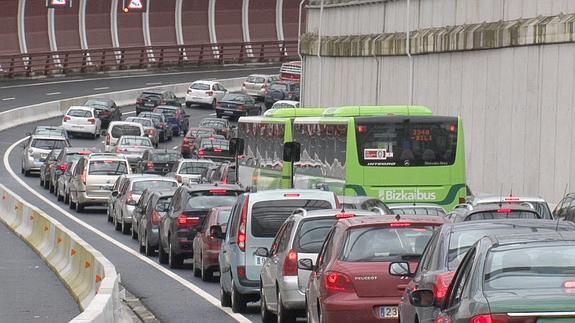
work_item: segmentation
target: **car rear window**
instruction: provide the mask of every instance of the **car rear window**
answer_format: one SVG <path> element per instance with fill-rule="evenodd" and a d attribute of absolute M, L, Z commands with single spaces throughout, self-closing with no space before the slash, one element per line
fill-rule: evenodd
<path fill-rule="evenodd" d="M 270 85 L 270 90 L 289 91 L 288 86 L 287 84 L 279 83 L 274 83 Z"/>
<path fill-rule="evenodd" d="M 196 90 L 210 90 L 210 86 L 209 84 L 201 83 L 195 83 L 191 85 L 191 89 Z"/>
<path fill-rule="evenodd" d="M 335 218 L 319 219 L 312 219 L 301 221 L 294 241 L 294 248 L 301 253 L 318 253 L 325 239 L 331 228 L 338 220 Z"/>
<path fill-rule="evenodd" d="M 509 212 L 487 211 L 472 213 L 465 217 L 464 221 L 486 220 L 495 219 L 537 219 L 541 217 L 535 212 L 516 210 L 512 210 Z"/>
<path fill-rule="evenodd" d="M 153 122 L 151 119 L 137 118 L 127 118 L 126 121 L 131 122 L 135 122 L 147 127 L 151 127 L 153 126 Z"/>
<path fill-rule="evenodd" d="M 132 188 L 132 192 L 137 194 L 141 194 L 144 190 L 148 188 L 161 189 L 166 189 L 173 188 L 178 186 L 178 183 L 174 181 L 161 180 L 155 179 L 157 180 L 147 180 L 137 181 L 133 183 Z"/>
<path fill-rule="evenodd" d="M 247 82 L 252 83 L 265 83 L 265 79 L 264 77 L 256 76 L 250 76 L 247 78 Z"/>
<path fill-rule="evenodd" d="M 152 158 L 153 162 L 166 163 L 173 162 L 177 161 L 182 158 L 181 153 L 172 152 L 170 153 L 158 153 L 153 155 Z"/>
<path fill-rule="evenodd" d="M 220 210 L 218 214 L 217 224 L 227 224 L 228 221 L 231 213 L 231 210 Z"/>
<path fill-rule="evenodd" d="M 275 236 L 280 227 L 283 223 L 292 213 L 296 208 L 303 208 L 309 211 L 311 210 L 324 209 L 331 209 L 333 205 L 329 202 L 324 200 L 300 199 L 291 199 L 287 200 L 276 200 L 256 202 L 252 207 L 251 214 L 251 225 L 252 235 L 256 237 L 267 237 L 271 238 Z"/>
<path fill-rule="evenodd" d="M 143 146 L 150 147 L 152 146 L 151 142 L 148 138 L 140 137 L 123 137 L 118 144 L 118 145 L 125 146 Z"/>
<path fill-rule="evenodd" d="M 392 212 L 395 214 L 421 215 L 444 216 L 446 216 L 446 214 L 444 210 L 436 208 L 432 208 L 416 207 L 417 208 L 409 207 L 402 207 L 400 208 L 393 208 Z"/>
<path fill-rule="evenodd" d="M 195 191 L 190 193 L 190 198 L 187 203 L 185 210 L 187 211 L 197 209 L 210 209 L 216 207 L 233 206 L 237 200 L 238 196 L 244 192 L 240 191 L 220 189 L 216 188 L 211 190 L 201 191 Z"/>
<path fill-rule="evenodd" d="M 229 141 L 225 140 L 215 139 L 203 139 L 201 142 L 201 147 L 204 148 L 218 148 L 226 150 L 230 149 L 229 148 Z"/>
<path fill-rule="evenodd" d="M 202 120 L 199 126 L 201 127 L 218 129 L 227 127 L 227 125 L 225 121 L 224 120 L 210 119 L 208 120 Z"/>
<path fill-rule="evenodd" d="M 407 226 L 394 228 L 386 226 L 367 227 L 353 228 L 348 230 L 345 245 L 341 256 L 341 260 L 352 262 L 382 262 L 406 260 L 420 257 L 434 230 L 433 226 Z"/>
<path fill-rule="evenodd" d="M 77 109 L 72 109 L 66 114 L 69 116 L 78 117 L 89 118 L 93 116 L 92 111 Z"/>
<path fill-rule="evenodd" d="M 119 160 L 90 160 L 88 175 L 103 175 L 112 176 L 126 174 L 128 173 L 128 166 L 125 161 Z"/>
<path fill-rule="evenodd" d="M 212 165 L 213 165 L 213 163 L 203 162 L 183 162 L 178 173 L 181 174 L 194 175 L 198 175 L 202 174 L 203 171 Z"/>
<path fill-rule="evenodd" d="M 111 136 L 114 138 L 119 138 L 123 136 L 131 135 L 134 136 L 138 136 L 142 135 L 140 127 L 139 127 L 132 125 L 113 125 L 111 132 Z"/>
<path fill-rule="evenodd" d="M 238 94 L 230 93 L 231 94 L 226 94 L 222 99 L 222 101 L 233 102 L 245 102 L 247 101 L 247 97 L 246 96 L 242 94 Z"/>
<path fill-rule="evenodd" d="M 35 148 L 48 150 L 57 149 L 63 149 L 65 146 L 65 141 L 63 140 L 47 139 L 33 139 L 32 144 L 31 142 L 31 147 Z"/>
<path fill-rule="evenodd" d="M 215 131 L 206 129 L 194 129 L 190 131 L 188 135 L 190 137 L 200 137 L 205 136 L 203 137 L 209 136 L 215 133 Z"/>

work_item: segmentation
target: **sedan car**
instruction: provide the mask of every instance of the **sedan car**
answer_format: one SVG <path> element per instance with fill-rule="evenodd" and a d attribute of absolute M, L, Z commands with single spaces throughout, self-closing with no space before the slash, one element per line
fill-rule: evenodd
<path fill-rule="evenodd" d="M 146 204 L 141 204 L 141 216 L 139 219 L 137 226 L 137 232 L 140 251 L 147 256 L 153 256 L 158 248 L 159 234 L 159 226 L 162 217 L 165 217 L 170 203 L 176 189 L 162 189 L 160 190 L 150 190 L 150 196 L 148 199 Z"/>
<path fill-rule="evenodd" d="M 21 165 L 21 173 L 26 176 L 30 176 L 31 172 L 35 171 L 35 172 L 39 171 L 49 153 L 54 149 L 62 149 L 69 146 L 69 142 L 65 137 L 59 136 L 51 136 L 31 135 L 21 146 L 22 150 Z"/>
<path fill-rule="evenodd" d="M 268 88 L 272 82 L 279 80 L 279 76 L 275 75 L 254 74 L 247 77 L 246 81 L 242 85 L 241 91 L 245 94 L 253 97 L 256 99 L 264 100 L 263 99 Z"/>
<path fill-rule="evenodd" d="M 168 177 L 173 177 L 181 184 L 199 183 L 201 180 L 201 174 L 208 168 L 215 165 L 213 161 L 202 159 L 181 159 L 175 163 L 173 167 L 171 172 L 166 175 Z"/>
<path fill-rule="evenodd" d="M 230 138 L 232 134 L 232 125 L 230 121 L 225 119 L 211 118 L 204 118 L 199 123 L 198 127 L 203 128 L 211 128 L 215 130 L 217 134 L 222 135 L 227 138 Z"/>
<path fill-rule="evenodd" d="M 155 174 L 164 176 L 170 172 L 173 168 L 175 163 L 182 159 L 182 156 L 179 151 L 167 149 L 157 149 L 153 150 L 146 150 L 142 156 L 136 167 L 135 173 Z"/>
<path fill-rule="evenodd" d="M 77 134 L 88 134 L 94 139 L 100 136 L 101 126 L 101 120 L 97 117 L 95 109 L 91 107 L 71 106 L 64 115 L 62 121 L 62 126 L 66 131 L 70 137 Z"/>
<path fill-rule="evenodd" d="M 136 101 L 136 115 L 138 115 L 143 111 L 147 111 L 151 112 L 158 106 L 162 105 L 181 106 L 181 104 L 179 100 L 173 92 L 168 90 L 151 90 L 142 92 Z"/>
<path fill-rule="evenodd" d="M 131 167 L 135 169 L 143 155 L 146 150 L 155 149 L 150 139 L 146 137 L 134 136 L 122 136 L 118 141 L 116 147 L 115 152 L 122 155 L 126 157 Z"/>
<path fill-rule="evenodd" d="M 195 104 L 207 106 L 211 107 L 215 110 L 216 105 L 224 96 L 227 92 L 227 89 L 220 83 L 215 81 L 199 80 L 192 83 L 188 88 L 185 99 L 187 108 L 191 107 L 191 105 Z"/>
<path fill-rule="evenodd" d="M 276 81 L 271 84 L 268 89 L 265 96 L 264 101 L 266 108 L 271 108 L 275 102 L 282 100 L 287 100 L 300 101 L 300 86 L 299 82 L 291 81 Z"/>
<path fill-rule="evenodd" d="M 229 93 L 224 96 L 221 101 L 217 104 L 216 109 L 216 117 L 221 118 L 226 115 L 232 119 L 236 119 L 241 116 L 260 115 L 261 109 L 256 103 L 254 99 L 250 96 L 245 94 Z"/>
<path fill-rule="evenodd" d="M 468 198 L 466 204 L 461 204 L 455 207 L 458 208 L 472 208 L 479 205 L 496 205 L 502 203 L 514 203 L 519 204 L 524 203 L 528 203 L 533 206 L 536 211 L 540 214 L 543 219 L 553 219 L 550 209 L 546 200 L 540 197 L 536 196 L 521 196 L 509 195 L 505 196 L 486 194 L 478 194 L 472 196 Z"/>
<path fill-rule="evenodd" d="M 119 108 L 116 104 L 114 100 L 103 98 L 92 98 L 94 99 L 89 99 L 82 105 L 85 106 L 94 108 L 97 117 L 101 120 L 101 124 L 102 128 L 106 128 L 110 122 L 114 121 L 118 121 L 122 120 L 122 113 Z"/>
<path fill-rule="evenodd" d="M 50 185 L 50 179 L 49 175 L 52 168 L 53 167 L 55 166 L 57 158 L 61 151 L 61 149 L 55 149 L 51 151 L 50 151 L 40 169 L 40 186 L 41 186 L 47 189 Z"/>
<path fill-rule="evenodd" d="M 444 224 L 440 229 L 435 232 L 423 254 L 417 271 L 413 274 L 413 278 L 409 283 L 402 297 L 402 301 L 399 306 L 401 321 L 406 323 L 425 322 L 434 322 L 440 307 L 416 307 L 409 301 L 413 292 L 422 289 L 428 289 L 433 290 L 438 305 L 444 301 L 447 290 L 460 263 L 473 244 L 482 237 L 491 234 L 513 234 L 536 233 L 559 231 L 575 231 L 575 224 L 563 221 L 559 222 L 547 220 L 528 220 L 520 221 L 504 219 L 506 220 L 490 220 Z"/>
<path fill-rule="evenodd" d="M 229 150 L 229 141 L 224 139 L 205 138 L 200 141 L 199 148 L 197 151 L 197 158 L 202 158 L 209 159 L 215 161 L 228 161 L 234 159 Z"/>
<path fill-rule="evenodd" d="M 219 262 L 218 258 L 221 246 L 221 240 L 217 239 L 211 234 L 210 229 L 213 225 L 219 225 L 225 228 L 229 218 L 231 210 L 231 206 L 226 206 L 224 207 L 218 207 L 211 209 L 202 222 L 199 232 L 196 235 L 193 241 L 193 251 L 194 255 L 193 264 L 193 268 L 194 276 L 199 277 L 204 281 L 209 281 L 213 280 L 213 273 L 219 271 Z"/>
<path fill-rule="evenodd" d="M 309 322 L 380 322 L 384 319 L 388 322 L 398 322 L 398 305 L 407 281 L 403 278 L 392 275 L 396 270 L 394 262 L 400 262 L 412 270 L 416 269 L 420 257 L 435 229 L 444 223 L 443 217 L 429 216 L 397 215 L 399 216 L 354 217 L 338 221 L 329 233 L 319 253 L 315 265 L 311 259 L 299 259 L 300 268 L 312 271 L 306 291 L 307 317 Z"/>
<path fill-rule="evenodd" d="M 135 117 L 129 117 L 124 121 L 129 122 L 133 122 L 141 124 L 143 126 L 145 135 L 146 136 L 151 140 L 154 147 L 158 147 L 160 140 L 159 132 L 155 128 L 153 120 L 149 118 Z"/>
<path fill-rule="evenodd" d="M 463 259 L 441 305 L 442 311 L 435 322 L 444 323 L 475 322 L 575 322 L 575 315 L 573 299 L 573 292 L 575 285 L 575 232 L 546 232 L 521 235 L 494 235 L 483 237 L 472 246 Z M 432 290 L 422 289 L 414 292 L 410 300 L 415 305 L 421 307 L 433 306 L 437 301 Z"/>
<path fill-rule="evenodd" d="M 159 141 L 162 142 L 168 141 L 172 139 L 173 135 L 172 129 L 169 125 L 165 117 L 162 113 L 146 112 L 141 112 L 137 117 L 153 119 L 152 120 L 159 135 Z"/>
<path fill-rule="evenodd" d="M 215 134 L 217 132 L 211 128 L 200 128 L 194 127 L 190 128 L 184 137 L 182 143 L 180 147 L 181 153 L 185 158 L 189 158 L 192 154 L 192 143 L 199 137 L 209 137 Z"/>

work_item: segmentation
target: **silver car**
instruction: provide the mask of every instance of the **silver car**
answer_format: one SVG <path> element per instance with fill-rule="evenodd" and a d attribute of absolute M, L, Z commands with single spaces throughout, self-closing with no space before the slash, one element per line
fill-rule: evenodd
<path fill-rule="evenodd" d="M 275 81 L 279 79 L 279 76 L 275 75 L 254 74 L 250 75 L 242 85 L 242 90 L 241 88 L 242 93 L 247 94 L 254 97 L 254 98 L 263 99 L 270 84 Z"/>
<path fill-rule="evenodd" d="M 66 171 L 61 174 L 58 178 L 56 188 L 56 194 L 58 201 L 62 201 L 66 204 L 70 203 L 69 202 L 69 185 L 75 168 L 79 160 L 75 160 L 75 161 L 67 163 Z"/>
<path fill-rule="evenodd" d="M 131 230 L 133 215 L 134 210 L 144 190 L 149 187 L 160 188 L 176 188 L 178 184 L 175 179 L 167 178 L 157 175 L 142 174 L 140 175 L 127 178 L 121 185 L 118 191 L 112 192 L 112 196 L 116 197 L 113 210 L 114 214 L 113 218 L 116 230 L 126 234 L 132 232 L 132 238 L 137 238 L 137 231 Z"/>
<path fill-rule="evenodd" d="M 146 136 L 151 140 L 154 147 L 158 147 L 160 140 L 159 131 L 155 128 L 153 120 L 151 118 L 135 117 L 129 117 L 124 121 L 129 122 L 133 122 L 138 123 L 142 125 L 144 129 L 145 135 Z"/>
<path fill-rule="evenodd" d="M 131 167 L 135 168 L 146 150 L 155 149 L 150 138 L 138 136 L 122 136 L 118 141 L 116 147 L 115 152 L 122 155 L 126 157 Z"/>
<path fill-rule="evenodd" d="M 166 175 L 168 177 L 172 177 L 176 179 L 178 183 L 182 184 L 197 183 L 201 182 L 202 177 L 202 173 L 207 169 L 211 167 L 216 165 L 216 163 L 210 160 L 206 159 L 183 159 L 175 163 L 171 172 Z"/>
<path fill-rule="evenodd" d="M 430 203 L 412 203 L 408 204 L 392 204 L 388 205 L 389 209 L 395 214 L 418 215 L 430 215 L 446 217 L 447 214 L 444 208 L 439 205 Z"/>
<path fill-rule="evenodd" d="M 68 140 L 64 137 L 60 136 L 53 136 L 31 135 L 21 147 L 22 149 L 21 172 L 26 176 L 30 176 L 31 172 L 38 172 L 45 161 L 49 153 L 54 149 L 62 149 L 69 146 Z"/>
<path fill-rule="evenodd" d="M 106 154 L 93 154 L 81 158 L 75 168 L 69 186 L 69 204 L 70 208 L 80 212 L 87 206 L 98 205 L 106 206 L 114 184 L 119 176 L 131 173 L 128 162 L 125 157 Z"/>
<path fill-rule="evenodd" d="M 468 208 L 472 209 L 479 205 L 495 205 L 505 203 L 518 203 L 516 204 L 528 203 L 540 214 L 543 219 L 553 219 L 550 209 L 547 203 L 543 198 L 535 196 L 516 196 L 512 195 L 506 196 L 487 194 L 479 194 L 468 198 L 467 203 L 456 206 L 456 208 Z"/>
<path fill-rule="evenodd" d="M 343 211 L 340 209 L 307 211 L 299 208 L 285 222 L 278 232 L 270 250 L 263 248 L 256 249 L 256 255 L 267 258 L 263 266 L 260 276 L 261 285 L 260 289 L 261 299 L 260 303 L 263 322 L 271 321 L 277 314 L 279 322 L 295 322 L 296 314 L 305 312 L 305 292 L 311 271 L 298 268 L 298 259 L 312 259 L 314 263 L 325 238 L 333 225 L 340 219 L 359 216 L 372 216 L 378 213 L 362 210 Z"/>

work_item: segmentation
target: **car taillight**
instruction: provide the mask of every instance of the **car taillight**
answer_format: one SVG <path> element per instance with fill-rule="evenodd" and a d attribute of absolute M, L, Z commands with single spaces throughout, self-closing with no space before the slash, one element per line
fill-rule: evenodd
<path fill-rule="evenodd" d="M 292 97 L 294 93 L 292 92 L 288 92 L 287 94 L 288 98 L 292 98 Z"/>
<path fill-rule="evenodd" d="M 242 104 L 238 106 L 238 109 L 241 110 L 245 110 L 245 105 Z"/>
<path fill-rule="evenodd" d="M 239 278 L 244 279 L 246 278 L 246 270 L 245 266 L 238 266 L 237 268 L 238 276 Z"/>
<path fill-rule="evenodd" d="M 435 279 L 435 282 L 433 290 L 435 297 L 438 301 L 438 302 L 442 302 L 444 299 L 447 293 L 450 284 L 455 274 L 455 272 L 443 272 L 445 273 L 438 274 Z"/>
<path fill-rule="evenodd" d="M 137 104 L 143 104 L 143 99 L 142 98 L 138 98 L 136 101 Z"/>
<path fill-rule="evenodd" d="M 209 96 L 212 96 L 213 95 L 213 91 L 206 91 L 205 94 Z"/>
<path fill-rule="evenodd" d="M 161 220 L 161 216 L 158 212 L 154 210 L 152 213 L 151 222 L 153 225 L 157 225 L 159 224 Z"/>
<path fill-rule="evenodd" d="M 183 213 L 178 216 L 177 221 L 177 227 L 180 228 L 187 228 L 200 224 L 200 218 L 198 217 L 189 217 L 185 214 Z"/>
<path fill-rule="evenodd" d="M 154 162 L 153 161 L 149 161 L 148 160 L 147 165 L 148 170 L 153 170 L 155 166 Z"/>
<path fill-rule="evenodd" d="M 95 124 L 96 120 L 95 118 L 89 118 L 87 121 L 92 124 Z"/>
<path fill-rule="evenodd" d="M 189 137 L 184 137 L 183 140 L 183 144 L 184 146 L 188 146 L 190 145 L 190 141 Z"/>
<path fill-rule="evenodd" d="M 63 172 L 66 172 L 68 167 L 68 165 L 66 164 L 60 164 L 59 166 L 59 170 Z"/>
<path fill-rule="evenodd" d="M 127 197 L 126 203 L 129 205 L 135 205 L 136 203 L 135 198 L 134 200 L 133 194 L 132 192 L 128 192 Z"/>
<path fill-rule="evenodd" d="M 205 150 L 204 149 L 200 149 L 198 152 L 199 157 L 200 156 L 204 156 L 205 154 Z"/>
<path fill-rule="evenodd" d="M 245 252 L 247 239 L 246 231 L 247 227 L 247 214 L 249 202 L 249 195 L 245 200 L 241 215 L 240 220 L 237 239 L 237 244 L 240 250 L 244 252 Z"/>
<path fill-rule="evenodd" d="M 117 152 L 115 153 L 121 153 L 125 151 L 127 151 L 127 149 L 123 149 L 119 147 L 117 147 L 115 151 Z"/>
<path fill-rule="evenodd" d="M 283 276 L 297 276 L 298 274 L 298 254 L 296 250 L 295 249 L 291 249 L 288 253 L 284 261 L 283 270 Z"/>
<path fill-rule="evenodd" d="M 328 292 L 354 292 L 354 288 L 351 279 L 346 275 L 342 273 L 338 272 L 328 272 L 325 276 L 325 286 Z"/>
<path fill-rule="evenodd" d="M 151 136 L 155 136 L 156 132 L 156 130 L 154 129 L 149 129 L 147 132 L 148 135 Z"/>
<path fill-rule="evenodd" d="M 63 118 L 63 122 L 65 122 L 71 119 L 71 117 L 67 115 L 66 114 Z"/>

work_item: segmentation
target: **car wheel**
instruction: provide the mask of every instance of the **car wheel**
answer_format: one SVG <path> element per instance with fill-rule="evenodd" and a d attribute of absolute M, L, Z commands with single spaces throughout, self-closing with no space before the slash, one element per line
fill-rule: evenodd
<path fill-rule="evenodd" d="M 222 114 L 216 113 L 216 117 L 218 118 L 222 118 Z"/>
<path fill-rule="evenodd" d="M 134 224 L 133 224 L 131 225 L 130 226 L 130 230 L 131 238 L 134 240 L 138 239 L 138 235 L 134 227 Z"/>
<path fill-rule="evenodd" d="M 192 272 L 193 270 L 193 275 L 196 277 L 201 277 L 201 271 L 196 261 L 196 257 L 194 257 L 193 260 L 193 267 Z"/>
<path fill-rule="evenodd" d="M 64 196 L 60 195 L 58 190 L 56 190 L 57 201 L 64 201 Z"/>
<path fill-rule="evenodd" d="M 230 293 L 225 292 L 223 288 L 222 283 L 220 283 L 220 303 L 222 307 L 230 307 L 231 305 L 231 297 Z"/>
<path fill-rule="evenodd" d="M 215 110 L 217 105 L 217 101 L 214 99 L 212 102 L 211 107 L 214 111 Z"/>
<path fill-rule="evenodd" d="M 160 237 L 159 248 L 158 246 L 159 251 L 159 255 L 158 259 L 160 264 L 167 264 L 168 262 L 168 255 L 165 251 Z"/>
<path fill-rule="evenodd" d="M 261 318 L 263 323 L 273 323 L 277 322 L 277 317 L 272 312 L 267 309 L 267 304 L 264 296 L 263 289 L 263 285 L 260 281 L 260 293 L 261 297 L 260 304 L 260 308 Z"/>
<path fill-rule="evenodd" d="M 45 189 L 49 189 L 50 182 L 46 180 L 42 181 L 44 182 L 44 187 Z"/>
<path fill-rule="evenodd" d="M 122 217 L 121 224 L 121 230 L 122 234 L 128 234 L 130 231 L 131 225 L 127 224 L 123 219 Z"/>
<path fill-rule="evenodd" d="M 84 204 L 83 204 L 78 201 L 78 202 L 75 203 L 75 208 L 76 212 L 80 213 L 83 212 L 84 208 Z"/>
<path fill-rule="evenodd" d="M 114 220 L 111 215 L 111 211 L 109 207 L 107 209 L 107 221 L 111 223 L 115 222 L 114 221 Z"/>
<path fill-rule="evenodd" d="M 51 184 L 54 182 L 50 181 L 49 184 L 49 188 L 48 188 L 50 193 L 54 193 L 52 194 L 57 195 L 56 192 L 56 186 Z"/>
<path fill-rule="evenodd" d="M 21 166 L 21 174 L 24 174 L 25 172 L 24 166 L 22 164 Z"/>
<path fill-rule="evenodd" d="M 75 210 L 75 203 L 74 203 L 72 198 L 70 194 L 68 200 L 69 201 L 68 206 L 69 204 L 69 208 L 73 210 L 74 208 Z"/>
<path fill-rule="evenodd" d="M 205 268 L 203 257 L 204 256 L 200 255 L 200 260 L 201 264 L 200 267 L 201 275 L 201 279 L 206 282 L 214 280 L 213 279 L 213 271 L 209 269 Z"/>
<path fill-rule="evenodd" d="M 69 204 L 69 199 L 70 201 L 69 194 L 65 194 L 64 199 L 64 204 Z"/>
<path fill-rule="evenodd" d="M 277 297 L 277 322 L 280 323 L 295 323 L 296 319 L 295 315 L 288 310 L 283 306 L 283 303 L 280 290 L 279 292 L 278 290 Z"/>
<path fill-rule="evenodd" d="M 114 226 L 116 231 L 121 231 L 122 229 L 121 223 L 119 222 L 118 221 L 116 217 L 115 216 L 114 214 L 113 220 Z"/>
<path fill-rule="evenodd" d="M 186 102 L 185 104 L 187 108 L 191 108 L 191 104 L 192 106 L 191 102 Z"/>
<path fill-rule="evenodd" d="M 245 313 L 247 305 L 247 302 L 244 296 L 239 293 L 236 288 L 234 283 L 232 282 L 231 304 L 232 311 L 235 313 Z"/>
<path fill-rule="evenodd" d="M 144 243 L 145 255 L 148 256 L 154 256 L 155 254 L 155 250 L 150 244 L 147 236 L 147 232 L 145 232 L 144 235 Z"/>
<path fill-rule="evenodd" d="M 29 170 L 25 170 L 24 172 L 24 176 L 27 177 L 29 177 L 31 175 L 31 171 Z"/>
<path fill-rule="evenodd" d="M 168 263 L 169 267 L 174 269 L 179 268 L 183 265 L 183 259 L 181 255 L 176 254 L 171 241 L 169 241 L 169 248 L 168 253 L 169 251 L 168 258 Z"/>

